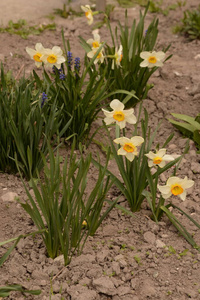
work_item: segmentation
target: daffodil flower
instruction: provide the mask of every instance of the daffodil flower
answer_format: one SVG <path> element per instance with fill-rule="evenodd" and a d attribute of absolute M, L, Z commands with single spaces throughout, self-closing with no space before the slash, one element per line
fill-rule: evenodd
<path fill-rule="evenodd" d="M 188 180 L 186 176 L 184 179 L 178 178 L 180 177 L 173 176 L 168 179 L 166 184 L 167 185 L 163 186 L 158 185 L 158 188 L 161 193 L 163 198 L 166 199 L 170 197 L 172 195 L 178 196 L 184 201 L 186 197 L 186 190 L 194 185 L 194 181 L 192 180 Z"/>
<path fill-rule="evenodd" d="M 124 104 L 117 99 L 111 100 L 110 107 L 114 110 L 110 112 L 104 109 L 102 109 L 106 117 L 104 120 L 106 124 L 107 125 L 108 125 L 114 122 L 119 125 L 120 129 L 124 128 L 126 126 L 126 122 L 130 123 L 131 124 L 135 124 L 137 120 L 135 115 L 132 113 L 134 113 L 134 109 L 132 108 L 128 110 L 124 110 Z"/>
<path fill-rule="evenodd" d="M 101 46 L 100 39 L 100 35 L 98 33 L 94 32 L 93 35 L 94 38 L 92 39 L 90 39 L 86 42 L 93 48 L 91 49 L 99 48 Z"/>
<path fill-rule="evenodd" d="M 26 46 L 26 51 L 35 62 L 35 65 L 39 68 L 42 64 L 43 62 L 41 58 L 43 55 L 45 51 L 45 49 L 40 42 L 35 45 L 35 49 L 34 49 L 27 47 Z"/>
<path fill-rule="evenodd" d="M 61 48 L 57 46 L 55 46 L 51 49 L 45 49 L 45 53 L 42 55 L 41 60 L 44 61 L 45 65 L 52 68 L 54 66 L 60 69 L 61 65 L 61 63 L 64 63 L 66 59 L 62 56 L 63 52 Z"/>
<path fill-rule="evenodd" d="M 90 7 L 90 5 L 84 5 L 86 6 L 81 6 L 81 8 L 85 13 L 85 15 L 87 19 L 89 25 L 91 25 L 93 22 L 93 13 Z"/>
<path fill-rule="evenodd" d="M 163 65 L 163 61 L 165 57 L 165 53 L 161 51 L 157 52 L 155 51 L 151 52 L 143 51 L 145 52 L 141 52 L 140 55 L 141 58 L 144 59 L 140 64 L 140 67 L 146 67 L 150 68 L 157 67 L 162 67 Z"/>
<path fill-rule="evenodd" d="M 102 50 L 98 53 L 98 54 L 95 60 L 94 59 L 94 64 L 95 64 L 100 61 L 100 63 L 103 63 L 104 59 L 105 58 Z M 89 58 L 93 58 L 94 56 L 97 52 L 99 48 L 93 48 L 89 53 L 88 51 L 87 55 Z"/>
<path fill-rule="evenodd" d="M 174 159 L 174 157 L 170 155 L 166 155 L 165 152 L 166 154 L 166 149 L 162 148 L 164 149 L 161 149 L 155 153 L 154 153 L 151 151 L 148 153 L 144 155 L 147 156 L 149 158 L 148 163 L 149 167 L 151 167 L 157 165 L 161 168 L 165 166 L 167 160 L 168 161 L 173 161 Z"/>
<path fill-rule="evenodd" d="M 119 49 L 115 48 L 115 53 L 113 57 L 112 66 L 111 68 L 114 69 L 115 63 L 117 67 L 121 66 L 120 64 L 123 56 L 122 53 L 122 45 L 120 45 Z"/>
<path fill-rule="evenodd" d="M 118 152 L 118 155 L 125 155 L 125 156 L 128 160 L 132 162 L 134 159 L 138 154 L 137 147 L 141 145 L 144 141 L 145 140 L 141 137 L 139 136 L 135 136 L 130 139 L 125 137 L 121 137 L 114 140 L 114 142 L 121 145 L 123 147 L 119 148 Z"/>

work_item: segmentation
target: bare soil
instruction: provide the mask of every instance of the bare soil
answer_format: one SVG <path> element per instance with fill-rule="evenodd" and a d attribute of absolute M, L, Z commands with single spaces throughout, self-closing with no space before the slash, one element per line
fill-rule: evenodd
<path fill-rule="evenodd" d="M 53 260 L 47 257 L 44 245 L 40 236 L 33 238 L 29 237 L 21 241 L 0 270 L 0 285 L 18 283 L 29 289 L 41 289 L 43 293 L 39 296 L 28 296 L 27 299 L 47 299 L 96 300 L 100 299 L 127 300 L 141 300 L 150 299 L 173 300 L 200 299 L 200 253 L 189 245 L 179 234 L 166 217 L 157 225 L 150 218 L 150 212 L 148 205 L 144 203 L 141 211 L 136 214 L 136 218 L 124 215 L 121 211 L 114 209 L 98 230 L 94 237 L 89 238 L 81 255 L 73 258 L 69 266 L 63 268 L 62 257 Z M 183 16 L 183 10 L 197 8 L 199 0 L 189 0 L 184 8 L 169 11 L 168 17 L 158 13 L 159 21 L 159 31 L 157 51 L 171 44 L 169 52 L 173 57 L 158 71 L 154 74 L 151 80 L 154 86 L 144 103 L 149 113 L 150 125 L 155 128 L 159 121 L 163 120 L 158 139 L 162 144 L 171 132 L 175 132 L 175 136 L 169 147 L 169 154 L 182 154 L 186 141 L 180 134 L 168 121 L 171 112 L 188 114 L 195 117 L 200 111 L 200 60 L 196 57 L 200 52 L 200 41 L 189 41 L 185 37 L 173 34 L 172 29 Z M 21 76 L 23 71 L 28 75 L 34 67 L 25 50 L 26 46 L 33 48 L 37 42 L 42 42 L 45 47 L 51 47 L 57 45 L 62 47 L 61 31 L 63 27 L 66 39 L 69 39 L 74 56 L 84 57 L 84 52 L 79 43 L 78 35 L 82 35 L 86 39 L 90 38 L 92 29 L 88 26 L 84 17 L 76 17 L 69 19 L 63 19 L 57 15 L 55 20 L 57 27 L 56 32 L 46 31 L 39 36 L 31 36 L 25 41 L 18 36 L 0 32 L 0 57 L 7 71 L 12 69 L 14 76 Z M 31 220 L 16 201 L 8 198 L 10 191 L 23 200 L 27 198 L 22 184 L 18 176 L 0 173 L 0 241 L 37 230 Z M 195 185 L 189 192 L 185 201 L 174 199 L 175 203 L 199 222 L 200 218 L 200 155 L 196 153 L 195 145 L 191 140 L 189 153 L 184 158 L 177 175 L 181 177 L 187 176 L 195 181 Z M 174 212 L 190 233 L 194 234 L 195 239 L 200 245 L 200 232 L 187 220 L 181 214 Z M 124 21 L 124 9 L 116 6 L 111 18 L 112 25 L 116 26 L 118 20 Z M 140 7 L 127 10 L 131 23 L 134 18 L 138 19 Z M 109 35 L 106 27 L 101 27 L 100 32 L 102 39 L 109 42 Z M 33 24 L 48 23 L 48 19 L 35 15 Z M 20 293 L 13 293 L 8 299 L 25 299 Z M 91 144 L 89 150 L 95 154 L 99 150 L 95 144 Z M 148 13 L 146 20 L 147 24 L 154 18 L 154 14 Z M 164 5 L 174 4 L 174 0 L 166 0 Z M 95 173 L 91 175 L 91 187 L 95 177 Z M 113 198 L 116 191 L 112 190 L 109 197 Z M 3 246 L 0 250 L 1 256 L 6 250 Z M 124 198 L 121 204 L 128 208 Z M 186 255 L 179 255 L 188 248 Z M 165 182 L 167 177 L 163 176 L 161 180 Z M 114 170 L 115 166 L 112 161 L 111 166 Z M 98 127 L 99 121 L 93 125 Z"/>

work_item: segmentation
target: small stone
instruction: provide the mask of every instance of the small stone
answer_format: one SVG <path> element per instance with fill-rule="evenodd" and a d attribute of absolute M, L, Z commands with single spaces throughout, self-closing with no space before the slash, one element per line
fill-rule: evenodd
<path fill-rule="evenodd" d="M 35 270 L 32 272 L 32 277 L 33 279 L 42 280 L 49 280 L 49 276 L 45 273 L 41 271 Z"/>
<path fill-rule="evenodd" d="M 119 262 L 120 267 L 123 268 L 127 266 L 127 262 L 125 260 L 123 255 L 121 254 L 119 255 L 117 255 L 114 259 L 114 260 Z"/>
<path fill-rule="evenodd" d="M 192 162 L 191 165 L 191 169 L 193 173 L 198 174 L 200 173 L 200 163 L 196 162 Z"/>
<path fill-rule="evenodd" d="M 131 291 L 130 287 L 123 286 L 119 286 L 117 289 L 117 294 L 120 296 L 127 295 L 125 294 L 130 294 L 131 292 Z"/>
<path fill-rule="evenodd" d="M 152 244 L 154 244 L 156 239 L 155 234 L 149 231 L 148 231 L 144 233 L 144 240 L 149 243 Z"/>
<path fill-rule="evenodd" d="M 97 253 L 97 260 L 101 262 L 103 262 L 104 261 L 107 256 L 108 258 L 108 256 L 110 252 L 109 250 L 103 250 Z"/>
<path fill-rule="evenodd" d="M 121 271 L 120 270 L 120 266 L 119 262 L 113 261 L 112 264 L 112 268 L 116 275 L 119 275 Z"/>
<path fill-rule="evenodd" d="M 94 279 L 93 282 L 93 286 L 101 293 L 103 293 L 110 296 L 118 294 L 117 293 L 117 291 L 111 279 L 107 277 L 101 277 L 97 279 Z"/>
<path fill-rule="evenodd" d="M 2 196 L 1 195 L 1 199 L 4 201 L 2 202 L 12 202 L 16 201 L 16 197 L 18 197 L 18 194 L 14 192 L 9 192 L 7 193 Z"/>
<path fill-rule="evenodd" d="M 54 261 L 58 266 L 63 265 L 64 267 L 64 255 L 61 255 L 57 257 L 54 259 Z"/>
<path fill-rule="evenodd" d="M 156 247 L 158 248 L 162 248 L 166 246 L 162 241 L 158 239 L 157 241 L 156 239 Z"/>
<path fill-rule="evenodd" d="M 196 85 L 189 91 L 188 90 L 188 94 L 193 96 L 200 93 L 200 83 Z"/>

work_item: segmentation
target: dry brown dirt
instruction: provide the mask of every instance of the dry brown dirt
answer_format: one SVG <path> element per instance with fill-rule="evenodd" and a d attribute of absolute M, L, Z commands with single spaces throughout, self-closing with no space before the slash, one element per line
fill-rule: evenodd
<path fill-rule="evenodd" d="M 200 299 L 200 254 L 187 243 L 178 233 L 165 216 L 157 226 L 149 217 L 150 212 L 145 202 L 141 211 L 136 214 L 137 218 L 123 215 L 120 210 L 114 209 L 98 230 L 94 237 L 89 238 L 81 256 L 73 258 L 69 266 L 63 268 L 62 261 L 57 259 L 53 260 L 47 257 L 44 245 L 40 237 L 33 238 L 27 238 L 21 241 L 0 270 L 0 285 L 18 283 L 29 289 L 41 289 L 43 293 L 39 296 L 28 296 L 27 299 L 49 299 L 96 300 L 100 299 L 127 300 L 141 300 L 150 299 L 173 300 Z M 187 141 L 173 127 L 167 120 L 171 112 L 180 113 L 196 116 L 200 111 L 200 60 L 195 58 L 200 52 L 200 41 L 188 41 L 185 37 L 172 34 L 172 28 L 183 16 L 183 10 L 197 8 L 199 0 L 189 0 L 184 8 L 170 11 L 168 17 L 158 13 L 159 21 L 159 32 L 157 49 L 161 49 L 171 43 L 170 53 L 174 56 L 158 71 L 154 74 L 151 80 L 154 84 L 154 88 L 150 91 L 144 104 L 149 113 L 150 125 L 155 127 L 159 120 L 163 120 L 158 140 L 162 143 L 173 130 L 176 134 L 169 147 L 169 153 L 174 154 L 181 154 Z M 30 73 L 34 66 L 25 51 L 26 46 L 33 48 L 37 42 L 42 42 L 45 47 L 62 46 L 61 29 L 64 29 L 65 37 L 70 40 L 72 52 L 77 56 L 84 57 L 84 52 L 79 43 L 78 36 L 82 35 L 86 39 L 90 38 L 92 29 L 88 26 L 84 17 L 75 17 L 71 19 L 63 19 L 57 16 L 55 20 L 57 27 L 56 32 L 46 31 L 39 36 L 31 36 L 25 41 L 18 36 L 0 33 L 0 57 L 6 69 L 11 69 L 16 77 L 22 65 L 26 75 Z M 10 192 L 15 192 L 20 199 L 25 200 L 26 196 L 22 183 L 17 176 L 0 173 L 0 241 L 31 232 L 36 229 L 27 215 L 16 201 L 10 201 L 6 195 Z M 182 177 L 186 176 L 195 181 L 195 185 L 189 192 L 185 201 L 174 200 L 177 205 L 199 222 L 200 210 L 200 155 L 196 153 L 195 145 L 191 140 L 189 153 L 185 157 L 178 171 L 178 176 Z M 181 215 L 176 213 L 189 232 L 194 234 L 196 240 L 200 245 L 200 232 Z M 124 9 L 116 7 L 111 17 L 112 24 L 116 26 L 118 20 L 124 21 Z M 134 17 L 138 19 L 140 7 L 128 10 L 130 25 Z M 100 32 L 102 39 L 109 42 L 109 35 L 106 27 L 101 27 Z M 38 24 L 45 22 L 50 22 L 46 18 L 35 15 L 33 23 Z M 8 299 L 25 299 L 19 293 L 13 293 Z M 146 20 L 147 25 L 155 15 L 148 13 Z M 95 153 L 100 150 L 92 144 L 89 150 Z M 164 5 L 173 4 L 174 0 L 166 0 Z M 185 256 L 180 255 L 185 249 L 189 249 Z M 1 255 L 6 251 L 2 246 L 0 250 Z M 91 181 L 95 180 L 95 175 L 91 175 Z M 109 196 L 113 198 L 113 189 Z M 123 198 L 123 205 L 128 206 Z M 164 175 L 162 182 L 166 180 Z"/>

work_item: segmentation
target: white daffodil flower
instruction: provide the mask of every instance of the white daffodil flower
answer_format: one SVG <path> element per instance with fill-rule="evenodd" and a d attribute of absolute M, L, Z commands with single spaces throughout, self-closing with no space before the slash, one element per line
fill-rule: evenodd
<path fill-rule="evenodd" d="M 112 56 L 113 59 L 111 68 L 114 69 L 115 63 L 117 67 L 122 66 L 120 65 L 123 55 L 122 56 L 122 51 L 123 49 L 121 44 L 119 48 L 120 49 L 115 48 L 115 52 L 114 56 Z"/>
<path fill-rule="evenodd" d="M 89 25 L 91 25 L 93 22 L 93 13 L 90 7 L 90 5 L 84 5 L 86 6 L 81 6 L 81 8 L 85 13 L 85 15 L 87 19 Z"/>
<path fill-rule="evenodd" d="M 91 49 L 99 48 L 101 46 L 100 39 L 100 35 L 98 33 L 94 32 L 93 35 L 94 38 L 92 39 L 87 40 L 87 43 L 93 48 Z"/>
<path fill-rule="evenodd" d="M 193 180 L 189 180 L 188 181 L 187 176 L 183 179 L 179 178 L 180 177 L 173 176 L 168 179 L 166 184 L 167 185 L 163 186 L 158 185 L 158 188 L 161 193 L 163 198 L 166 199 L 170 197 L 172 195 L 178 196 L 184 201 L 186 197 L 186 190 L 194 185 L 194 181 Z"/>
<path fill-rule="evenodd" d="M 144 155 L 147 156 L 149 158 L 148 162 L 148 166 L 151 167 L 157 165 L 161 168 L 165 166 L 167 160 L 168 161 L 173 161 L 174 159 L 174 157 L 170 155 L 166 155 L 165 152 L 166 154 L 166 148 L 165 150 L 164 148 L 159 150 L 155 153 L 154 153 L 151 151 L 148 153 Z"/>
<path fill-rule="evenodd" d="M 100 63 L 103 63 L 104 59 L 105 58 L 102 50 L 98 53 L 98 54 L 95 60 L 94 59 L 94 64 L 95 64 L 100 61 Z M 89 58 L 93 58 L 94 56 L 97 52 L 99 48 L 93 48 L 89 53 L 88 51 L 87 55 Z"/>
<path fill-rule="evenodd" d="M 114 140 L 114 142 L 121 145 L 122 147 L 117 151 L 118 155 L 125 155 L 128 160 L 132 162 L 137 155 L 138 155 L 137 147 L 141 145 L 144 141 L 145 140 L 141 137 L 139 136 L 135 136 L 130 139 L 125 137 L 121 137 Z"/>
<path fill-rule="evenodd" d="M 134 113 L 134 109 L 132 108 L 128 110 L 124 110 L 124 104 L 117 99 L 111 100 L 110 107 L 114 110 L 110 112 L 104 109 L 102 109 L 106 117 L 104 120 L 106 124 L 107 125 L 108 125 L 114 122 L 119 125 L 120 129 L 124 128 L 126 126 L 126 122 L 130 123 L 131 124 L 135 124 L 137 120 L 135 115 L 132 113 Z"/>
<path fill-rule="evenodd" d="M 62 54 L 63 54 L 63 52 L 61 48 L 57 46 L 55 46 L 51 49 L 45 49 L 45 53 L 42 55 L 41 60 L 44 61 L 44 62 L 47 67 L 51 67 L 55 66 L 56 68 L 60 69 L 61 65 L 62 62 L 63 64 L 66 60 Z"/>
<path fill-rule="evenodd" d="M 140 55 L 141 58 L 144 59 L 140 64 L 140 67 L 146 67 L 150 68 L 157 67 L 162 67 L 163 65 L 163 61 L 165 57 L 165 53 L 161 51 L 157 52 L 155 51 L 151 52 L 143 51 L 145 52 L 141 52 Z"/>
<path fill-rule="evenodd" d="M 43 61 L 42 62 L 41 58 L 45 51 L 45 49 L 41 43 L 37 43 L 35 46 L 35 49 L 31 49 L 33 48 L 26 47 L 26 51 L 35 62 L 35 64 L 38 68 L 42 65 Z"/>

